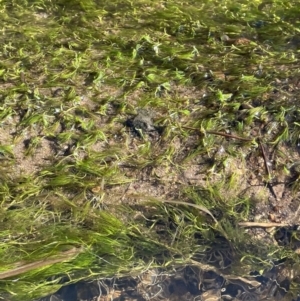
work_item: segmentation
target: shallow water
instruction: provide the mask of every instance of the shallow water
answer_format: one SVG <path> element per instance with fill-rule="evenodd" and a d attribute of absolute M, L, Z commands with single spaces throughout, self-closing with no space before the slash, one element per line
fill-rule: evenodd
<path fill-rule="evenodd" d="M 118 198 L 123 206 L 128 188 L 138 191 L 138 184 L 128 185 L 137 174 L 118 169 L 121 165 L 138 170 L 151 166 L 153 160 L 164 169 L 168 160 L 179 170 L 173 162 L 185 152 L 189 156 L 208 157 L 207 178 L 216 176 L 219 158 L 222 167 L 227 168 L 224 153 L 237 157 L 228 141 L 236 137 L 227 133 L 234 127 L 244 129 L 253 136 L 258 135 L 267 122 L 266 136 L 271 150 L 287 127 L 290 139 L 299 140 L 298 100 L 299 6 L 297 1 L 192 1 L 61 1 L 24 1 L 2 1 L 0 5 L 3 22 L 1 38 L 2 45 L 0 74 L 2 97 L 1 109 L 3 167 L 14 154 L 17 161 L 1 174 L 13 169 L 13 176 L 3 177 L 1 217 L 3 232 L 1 239 L 2 265 L 9 270 L 15 268 L 5 265 L 23 261 L 34 262 L 60 251 L 60 246 L 89 246 L 89 254 L 80 254 L 79 258 L 39 271 L 30 270 L 28 275 L 14 274 L 12 278 L 1 280 L 0 292 L 8 300 L 154 300 L 158 299 L 215 301 L 220 300 L 295 300 L 300 281 L 297 252 L 299 248 L 297 228 L 272 234 L 262 229 L 247 232 L 260 239 L 259 254 L 249 254 L 235 246 L 234 233 L 232 240 L 222 237 L 230 246 L 230 255 L 225 248 L 212 248 L 204 243 L 227 232 L 213 223 L 227 214 L 226 209 L 214 206 L 195 216 L 191 210 L 186 212 L 161 210 L 141 221 L 141 235 L 132 224 L 106 217 L 113 211 L 103 201 L 111 187 L 125 187 Z M 297 208 L 298 198 L 282 194 L 282 199 L 266 205 L 262 202 L 261 213 L 275 223 L 290 221 Z M 214 141 L 202 133 L 188 135 L 178 124 L 182 121 L 191 121 L 198 129 L 216 122 L 210 134 L 222 134 L 225 141 L 214 154 Z M 234 225 L 248 217 L 254 220 L 259 214 L 238 201 L 229 219 Z M 127 116 L 136 109 L 152 104 L 159 117 Z M 158 184 L 165 186 L 159 173 L 147 171 L 138 177 L 143 181 L 149 174 L 155 178 L 153 193 L 159 191 Z M 293 156 L 281 150 L 275 165 L 287 173 L 286 162 Z M 162 136 L 171 146 L 161 159 L 157 153 L 162 147 L 156 143 Z M 189 187 L 201 181 L 197 177 L 203 162 L 197 161 L 195 174 L 187 181 Z M 132 206 L 127 215 L 146 214 L 141 208 Z M 277 256 L 285 261 L 278 264 L 272 259 L 286 247 L 286 254 Z M 296 191 L 299 174 L 294 174 L 289 180 Z M 199 258 L 195 255 L 195 245 L 205 251 Z M 205 224 L 206 213 L 214 218 L 212 222 Z M 200 149 L 199 138 L 205 136 L 202 144 L 208 149 Z M 167 140 L 179 128 L 180 136 Z M 137 264 L 139 268 L 129 278 L 128 274 Z M 269 207 L 276 208 L 276 214 L 268 215 Z M 124 136 L 128 128 L 137 134 Z M 179 183 L 170 181 L 168 191 Z M 278 249 L 266 249 L 273 242 Z M 156 153 L 149 154 L 149 149 L 154 145 Z M 265 174 L 259 170 L 259 177 L 264 181 Z M 239 265 L 245 269 L 237 277 Z M 294 208 L 286 205 L 288 196 Z M 255 163 L 260 155 L 256 152 L 253 156 Z M 195 135 L 187 143 L 183 138 Z M 179 171 L 180 182 L 186 181 Z M 172 173 L 166 168 L 165 177 Z M 198 243 L 197 232 L 203 241 Z M 35 175 L 31 178 L 27 175 L 29 171 Z M 54 293 L 65 282 L 65 287 Z M 100 133 L 106 125 L 109 130 Z M 147 237 L 153 229 L 155 235 Z M 5 133 L 13 137 L 5 139 Z M 93 151 L 98 155 L 91 159 Z M 190 241 L 184 238 L 190 233 Z"/>

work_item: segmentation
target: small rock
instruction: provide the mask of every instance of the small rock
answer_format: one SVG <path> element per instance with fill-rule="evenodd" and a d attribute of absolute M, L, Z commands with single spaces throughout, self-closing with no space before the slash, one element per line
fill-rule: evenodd
<path fill-rule="evenodd" d="M 146 132 L 155 131 L 155 129 L 152 118 L 153 117 L 153 113 L 148 110 L 144 109 L 140 109 L 139 108 L 138 113 L 134 118 L 132 122 L 133 126 L 136 130 L 142 130 Z"/>
<path fill-rule="evenodd" d="M 126 122 L 126 126 L 130 127 L 133 131 L 134 133 L 140 137 L 142 136 L 141 131 L 148 134 L 151 133 L 156 133 L 161 134 L 163 129 L 162 127 L 155 126 L 153 122 L 154 113 L 149 110 L 145 109 L 139 109 L 137 110 L 138 114 L 132 119 L 128 119 Z"/>

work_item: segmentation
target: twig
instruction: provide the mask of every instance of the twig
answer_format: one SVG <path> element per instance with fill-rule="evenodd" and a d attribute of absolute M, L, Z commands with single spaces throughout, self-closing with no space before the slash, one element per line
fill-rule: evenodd
<path fill-rule="evenodd" d="M 58 263 L 72 259 L 74 256 L 82 252 L 84 248 L 73 248 L 69 250 L 60 254 L 59 254 L 57 258 L 41 260 L 26 264 L 18 263 L 15 264 L 18 265 L 22 264 L 22 265 L 4 272 L 0 272 L 0 279 L 3 279 L 19 275 L 32 270 L 45 267 L 53 264 Z"/>
<path fill-rule="evenodd" d="M 265 167 L 268 177 L 267 185 L 270 191 L 277 201 L 277 196 L 270 182 L 272 177 L 271 172 L 269 167 L 267 158 L 265 150 L 263 145 L 261 141 L 260 140 L 258 141 L 261 149 L 263 160 L 264 158 L 264 163 Z"/>
<path fill-rule="evenodd" d="M 264 161 L 265 168 L 267 172 L 269 180 L 270 178 L 271 180 L 271 173 L 268 165 L 268 161 L 266 155 L 265 150 L 261 141 L 259 139 L 259 143 L 261 150 Z"/>
<path fill-rule="evenodd" d="M 282 223 L 266 222 L 241 222 L 237 224 L 242 227 L 258 227 L 263 228 L 280 227 L 285 227 L 289 225 L 287 224 Z"/>
<path fill-rule="evenodd" d="M 241 137 L 239 136 L 234 135 L 221 132 L 208 130 L 209 131 L 205 131 L 205 133 L 216 135 L 222 136 L 225 137 L 239 140 L 243 141 L 247 141 L 249 142 L 254 140 L 255 139 Z M 185 126 L 180 126 L 183 128 L 187 129 L 201 132 L 201 130 L 196 128 Z"/>
<path fill-rule="evenodd" d="M 246 138 L 234 135 L 221 132 L 213 131 L 209 131 L 211 130 L 207 131 L 206 132 L 206 133 L 211 134 L 222 136 L 229 138 L 231 138 L 243 141 L 247 141 L 249 142 L 254 140 L 250 138 Z"/>

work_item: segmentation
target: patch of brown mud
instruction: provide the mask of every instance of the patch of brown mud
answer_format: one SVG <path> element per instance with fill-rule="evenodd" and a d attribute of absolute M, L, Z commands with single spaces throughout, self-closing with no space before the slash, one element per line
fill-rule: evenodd
<path fill-rule="evenodd" d="M 36 136 L 36 133 L 29 133 L 23 136 L 16 139 L 14 138 L 15 134 L 15 128 L 9 125 L 0 128 L 0 142 L 1 146 L 6 146 L 11 148 L 12 154 L 11 160 L 14 162 L 13 167 L 10 171 L 10 174 L 14 176 L 27 175 L 33 174 L 43 166 L 48 165 L 50 159 L 53 155 L 53 150 L 49 142 Z M 36 139 L 37 146 L 36 150 L 33 155 L 27 154 L 27 147 L 32 139 Z"/>

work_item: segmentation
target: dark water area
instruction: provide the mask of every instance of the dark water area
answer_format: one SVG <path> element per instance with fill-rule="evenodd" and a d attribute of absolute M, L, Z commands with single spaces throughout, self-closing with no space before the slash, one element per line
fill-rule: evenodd
<path fill-rule="evenodd" d="M 195 265 L 178 268 L 167 271 L 159 270 L 150 270 L 136 277 L 128 277 L 105 279 L 84 282 L 84 281 L 61 288 L 58 292 L 49 296 L 34 301 L 77 301 L 84 300 L 88 301 L 111 300 L 119 301 L 124 300 L 136 300 L 140 301 L 153 300 L 194 300 L 209 301 L 238 300 L 247 301 L 270 300 L 289 300 L 300 301 L 300 296 L 297 298 L 288 297 L 288 292 L 290 288 L 290 281 L 285 277 L 281 263 L 264 275 L 259 275 L 259 273 L 252 273 L 247 277 L 237 277 L 230 275 L 220 274 L 202 265 L 202 269 Z"/>

